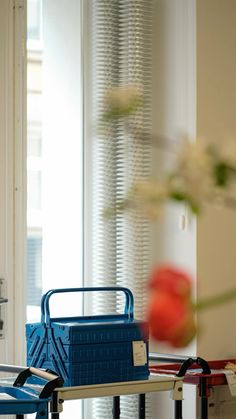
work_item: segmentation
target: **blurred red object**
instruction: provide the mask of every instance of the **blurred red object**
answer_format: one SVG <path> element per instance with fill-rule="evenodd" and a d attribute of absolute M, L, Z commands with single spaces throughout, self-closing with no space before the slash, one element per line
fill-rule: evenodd
<path fill-rule="evenodd" d="M 151 336 L 158 341 L 164 341 L 175 347 L 185 347 L 192 339 L 196 332 L 196 328 L 194 316 L 194 308 L 191 299 L 191 294 L 192 282 L 191 277 L 184 272 L 170 265 L 165 265 L 154 269 L 150 279 L 150 299 L 148 307 L 148 320 Z"/>
<path fill-rule="evenodd" d="M 189 298 L 191 294 L 192 284 L 192 280 L 190 276 L 183 271 L 170 265 L 161 265 L 163 266 L 158 266 L 153 269 L 150 280 L 149 284 L 150 288 L 158 289 L 173 294 L 180 296 Z"/>

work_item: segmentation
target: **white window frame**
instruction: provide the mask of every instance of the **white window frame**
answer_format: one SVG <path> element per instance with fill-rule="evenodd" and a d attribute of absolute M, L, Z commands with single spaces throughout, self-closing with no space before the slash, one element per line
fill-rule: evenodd
<path fill-rule="evenodd" d="M 14 325 L 12 313 L 13 311 L 14 286 L 13 282 L 14 274 L 13 262 L 14 248 L 13 243 L 14 243 L 13 220 L 14 213 L 13 192 L 13 140 L 14 136 L 13 129 L 13 87 L 12 83 L 13 75 L 13 1 L 1 1 L 0 28 L 0 89 L 1 91 L 0 104 L 1 109 L 0 116 L 0 180 L 0 275 L 4 282 L 4 289 L 0 290 L 8 297 L 9 303 L 0 311 L 3 315 L 4 325 L 4 334 L 7 339 L 1 340 L 0 345 L 1 362 L 12 362 L 14 358 L 13 350 L 14 332 Z"/>
<path fill-rule="evenodd" d="M 15 259 L 14 263 L 15 267 L 15 291 L 18 302 L 15 306 L 14 318 L 15 322 L 15 330 L 14 339 L 18 349 L 15 352 L 15 363 L 20 364 L 25 363 L 25 328 L 26 316 L 25 309 L 19 309 L 19 307 L 26 308 L 26 214 L 27 203 L 26 192 L 26 157 L 27 153 L 26 134 L 26 41 L 26 0 L 15 0 L 15 36 L 14 40 L 15 54 L 15 67 L 14 72 L 15 86 L 14 99 L 15 107 L 14 136 L 15 143 L 14 166 L 15 198 L 15 218 L 14 222 L 15 228 Z"/>
<path fill-rule="evenodd" d="M 0 277 L 4 278 L 2 291 L 8 298 L 9 302 L 3 310 L 4 319 L 4 331 L 5 339 L 1 341 L 0 349 L 1 357 L 1 362 L 20 364 L 24 361 L 24 310 L 20 310 L 25 305 L 25 249 L 22 245 L 25 229 L 25 170 L 24 166 L 26 105 L 24 96 L 25 82 L 25 67 L 24 63 L 25 57 L 25 0 L 2 0 L 1 4 L 0 27 L 0 36 L 1 40 L 0 51 L 0 60 L 1 64 L 0 77 L 1 96 L 0 101 L 0 144 L 1 150 L 0 203 L 0 220 L 1 225 L 0 242 Z"/>

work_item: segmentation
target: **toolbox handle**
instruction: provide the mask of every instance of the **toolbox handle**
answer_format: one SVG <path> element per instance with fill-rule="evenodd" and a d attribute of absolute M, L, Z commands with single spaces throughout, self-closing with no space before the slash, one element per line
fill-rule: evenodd
<path fill-rule="evenodd" d="M 63 378 L 59 376 L 54 372 L 48 369 L 40 369 L 33 367 L 23 368 L 25 367 L 17 367 L 22 369 L 21 370 L 14 383 L 13 384 L 14 387 L 22 387 L 25 383 L 29 377 L 34 376 L 38 377 L 48 382 L 43 386 L 43 387 L 38 397 L 41 399 L 50 397 L 55 388 L 62 387 L 64 383 L 64 382 Z"/>
<path fill-rule="evenodd" d="M 122 287 L 86 287 L 84 288 L 70 288 L 54 289 L 50 290 L 45 294 L 43 296 L 41 302 L 41 322 L 46 323 L 46 327 L 50 328 L 51 324 L 50 314 L 49 301 L 50 297 L 54 294 L 62 293 L 75 292 L 87 292 L 102 291 L 109 292 L 113 291 L 118 292 L 123 292 L 126 298 L 125 302 L 124 315 L 128 318 L 132 320 L 133 318 L 133 312 L 134 300 L 132 292 L 128 288 Z"/>

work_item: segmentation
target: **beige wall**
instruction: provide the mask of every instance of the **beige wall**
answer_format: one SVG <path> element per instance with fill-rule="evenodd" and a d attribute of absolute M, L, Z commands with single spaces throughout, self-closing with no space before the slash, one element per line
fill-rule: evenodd
<path fill-rule="evenodd" d="M 230 137 L 234 137 L 236 142 L 236 0 L 197 0 L 197 135 L 206 138 L 212 142 L 220 143 Z M 225 291 L 236 286 L 236 210 L 226 209 L 217 209 L 209 208 L 198 221 L 197 234 L 197 259 L 198 293 L 199 298 Z M 200 330 L 197 345 L 197 353 L 203 357 L 210 359 L 223 358 L 230 356 L 236 356 L 236 336 L 235 332 L 236 314 L 236 301 L 226 306 L 204 312 L 199 317 L 199 324 Z"/>

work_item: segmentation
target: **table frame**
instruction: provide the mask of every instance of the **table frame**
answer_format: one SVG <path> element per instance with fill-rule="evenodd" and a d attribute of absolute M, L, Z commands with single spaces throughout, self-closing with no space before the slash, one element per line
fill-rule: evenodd
<path fill-rule="evenodd" d="M 63 402 L 67 400 L 75 400 L 91 398 L 106 397 L 113 397 L 113 419 L 120 419 L 120 396 L 134 394 L 139 394 L 139 419 L 145 419 L 145 394 L 151 392 L 168 391 L 172 392 L 172 398 L 175 402 L 175 408 L 174 419 L 182 419 L 183 382 L 182 378 L 168 375 L 164 376 L 162 375 L 153 377 L 152 374 L 149 379 L 145 380 L 93 385 L 66 387 L 55 389 L 52 395 L 52 399 L 50 411 L 51 411 L 51 419 L 59 419 L 61 413 L 63 409 Z"/>

